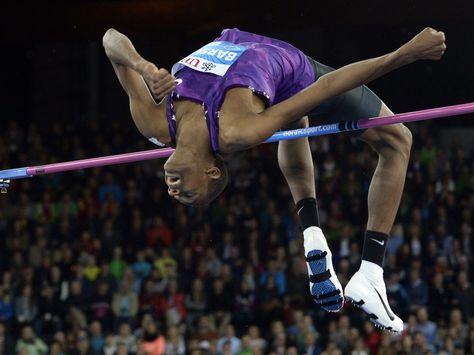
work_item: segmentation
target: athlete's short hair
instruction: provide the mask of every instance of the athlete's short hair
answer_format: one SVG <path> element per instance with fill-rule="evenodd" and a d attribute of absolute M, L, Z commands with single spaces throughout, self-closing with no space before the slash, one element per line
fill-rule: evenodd
<path fill-rule="evenodd" d="M 205 204 L 208 204 L 220 195 L 227 185 L 229 180 L 228 171 L 225 162 L 223 158 L 220 154 L 215 154 L 214 165 L 220 170 L 221 174 L 220 179 L 211 179 L 208 184 L 208 198 Z"/>

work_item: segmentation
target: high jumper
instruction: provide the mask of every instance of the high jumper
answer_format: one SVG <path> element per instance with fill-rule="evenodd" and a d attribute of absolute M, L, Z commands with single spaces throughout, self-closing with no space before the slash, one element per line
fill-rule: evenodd
<path fill-rule="evenodd" d="M 165 165 L 165 179 L 170 196 L 187 205 L 206 205 L 222 192 L 229 178 L 221 155 L 251 148 L 264 142 L 280 129 L 308 128 L 308 117 L 320 118 L 336 131 L 335 126 L 341 131 L 346 121 L 346 130 L 361 129 L 353 135 L 369 144 L 380 157 L 368 193 L 368 219 L 363 248 L 361 266 L 343 290 L 332 265 L 332 256 L 320 226 L 317 210 L 313 161 L 307 137 L 278 141 L 278 163 L 291 191 L 303 230 L 305 255 L 308 267 L 310 291 L 316 302 L 326 311 L 335 312 L 343 306 L 344 297 L 362 308 L 374 323 L 383 328 L 397 332 L 403 330 L 403 321 L 391 311 L 387 299 L 382 266 L 388 237 L 398 209 L 404 184 L 412 140 L 409 130 L 402 123 L 387 125 L 372 124 L 366 118 L 394 115 L 389 109 L 365 84 L 402 66 L 424 59 L 439 60 L 446 49 L 444 33 L 427 27 L 397 50 L 385 55 L 351 64 L 336 70 L 314 60 L 286 42 L 234 29 L 224 30 L 220 37 L 184 58 L 173 66 L 171 73 L 140 56 L 129 39 L 114 29 L 107 30 L 103 38 L 103 45 L 118 78 L 128 95 L 133 119 L 140 132 L 153 143 L 175 148 L 166 152 L 170 156 Z M 369 122 L 355 128 L 355 122 Z"/>
<path fill-rule="evenodd" d="M 323 118 L 327 122 L 347 121 L 393 114 L 388 108 L 365 84 L 395 69 L 421 59 L 440 59 L 446 49 L 444 33 L 427 27 L 407 43 L 395 51 L 379 57 L 358 62 L 335 70 L 314 60 L 286 42 L 234 29 L 224 30 L 218 38 L 189 55 L 174 65 L 171 73 L 140 56 L 128 38 L 114 29 L 108 30 L 103 38 L 103 45 L 120 82 L 130 98 L 130 108 L 134 122 L 141 133 L 155 144 L 172 146 L 176 149 L 165 164 L 165 177 L 169 195 L 187 205 L 206 205 L 222 192 L 228 179 L 224 161 L 220 155 L 248 149 L 262 143 L 281 128 L 300 128 L 309 126 L 307 116 Z M 411 132 L 402 124 L 359 130 L 357 137 L 371 146 L 380 156 L 368 193 L 369 214 L 360 268 L 346 286 L 345 296 L 368 313 L 372 321 L 384 328 L 398 332 L 403 329 L 403 321 L 391 311 L 387 298 L 382 268 L 387 239 L 396 215 L 402 194 L 412 141 Z M 344 299 L 342 287 L 334 271 L 331 252 L 320 227 L 317 211 L 313 162 L 308 140 L 304 138 L 278 142 L 278 163 L 291 191 L 304 232 L 304 246 L 308 269 L 311 294 L 317 303 L 326 311 L 337 311 L 342 307 Z"/>

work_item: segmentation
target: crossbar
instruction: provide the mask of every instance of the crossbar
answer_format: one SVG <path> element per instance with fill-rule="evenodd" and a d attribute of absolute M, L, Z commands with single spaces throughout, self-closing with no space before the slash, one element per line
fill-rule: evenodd
<path fill-rule="evenodd" d="M 386 116 L 322 125 L 299 129 L 283 131 L 277 132 L 264 142 L 265 143 L 309 137 L 319 136 L 359 130 L 399 123 L 412 122 L 466 114 L 474 112 L 474 102 L 463 104 L 448 106 Z M 40 175 L 57 173 L 90 168 L 149 160 L 168 157 L 174 152 L 174 148 L 157 149 L 100 157 L 57 163 L 31 167 L 26 167 L 3 170 L 0 171 L 0 181 L 4 180 L 25 178 Z"/>

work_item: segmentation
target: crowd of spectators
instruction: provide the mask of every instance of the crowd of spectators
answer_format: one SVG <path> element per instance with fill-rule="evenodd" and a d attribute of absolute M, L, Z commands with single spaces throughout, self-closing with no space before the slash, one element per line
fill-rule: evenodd
<path fill-rule="evenodd" d="M 329 314 L 319 310 L 310 297 L 302 246 L 302 236 L 292 200 L 276 162 L 276 145 L 265 145 L 235 156 L 228 161 L 232 179 L 225 193 L 207 208 L 190 208 L 179 204 L 168 197 L 163 179 L 162 160 L 53 175 L 13 182 L 7 194 L 0 195 L 0 354 L 272 354 L 474 354 L 473 253 L 474 170 L 473 155 L 454 140 L 448 149 L 440 149 L 434 128 L 428 123 L 412 126 L 414 143 L 403 199 L 388 245 L 385 274 L 391 308 L 406 321 L 406 330 L 400 335 L 377 331 L 361 311 L 348 305 L 339 313 Z M 311 140 L 316 169 L 320 219 L 332 249 L 339 278 L 344 286 L 360 264 L 361 242 L 367 217 L 366 198 L 371 176 L 376 164 L 376 156 L 368 146 L 341 134 Z M 65 122 L 53 123 L 45 127 L 13 121 L 5 125 L 0 138 L 0 168 L 33 165 L 152 148 L 126 123 L 91 121 L 81 127 Z"/>

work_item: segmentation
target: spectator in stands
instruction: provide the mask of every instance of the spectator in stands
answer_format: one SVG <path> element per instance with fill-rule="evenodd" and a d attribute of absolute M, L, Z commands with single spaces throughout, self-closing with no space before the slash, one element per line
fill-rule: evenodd
<path fill-rule="evenodd" d="M 460 308 L 463 315 L 463 319 L 467 321 L 473 314 L 474 290 L 469 281 L 467 272 L 463 270 L 457 274 L 456 283 L 453 292 L 453 305 Z"/>
<path fill-rule="evenodd" d="M 415 329 L 423 335 L 424 339 L 428 344 L 432 346 L 435 344 L 436 338 L 437 328 L 436 324 L 428 319 L 428 312 L 426 307 L 420 307 L 417 311 L 416 316 L 417 320 L 417 324 Z"/>
<path fill-rule="evenodd" d="M 118 334 L 113 338 L 117 348 L 121 345 L 124 345 L 126 352 L 133 354 L 137 352 L 137 340 L 131 330 L 130 324 L 125 322 L 120 324 Z"/>
<path fill-rule="evenodd" d="M 317 345 L 316 342 L 316 338 L 314 334 L 310 332 L 306 332 L 304 335 L 304 344 L 305 348 L 304 349 L 304 353 L 308 355 L 316 355 L 320 354 L 321 350 Z"/>
<path fill-rule="evenodd" d="M 48 284 L 44 284 L 39 297 L 38 306 L 38 315 L 35 324 L 36 333 L 40 336 L 51 341 L 53 335 L 64 327 L 62 322 L 63 314 L 61 309 L 58 305 L 59 300 L 54 297 L 53 288 Z"/>
<path fill-rule="evenodd" d="M 142 284 L 147 278 L 150 275 L 152 267 L 151 265 L 146 258 L 145 252 L 143 250 L 139 250 L 136 254 L 136 260 L 132 266 L 133 271 L 135 274 L 136 279 L 137 278 L 139 290 L 141 288 Z"/>
<path fill-rule="evenodd" d="M 11 323 L 13 319 L 14 315 L 14 299 L 12 295 L 8 289 L 5 289 L 3 285 L 0 285 L 0 322 L 4 322 L 7 324 Z"/>
<path fill-rule="evenodd" d="M 131 324 L 134 322 L 134 319 L 138 312 L 138 298 L 137 294 L 132 291 L 132 285 L 128 282 L 124 280 L 120 285 L 119 290 L 113 295 L 112 302 L 112 309 L 114 313 L 116 321 L 116 326 L 120 323 L 125 322 Z"/>
<path fill-rule="evenodd" d="M 411 269 L 409 273 L 409 281 L 406 289 L 409 300 L 410 300 L 411 310 L 415 310 L 421 306 L 426 306 L 428 303 L 428 289 L 427 285 L 425 281 L 421 279 L 420 272 L 418 269 Z"/>
<path fill-rule="evenodd" d="M 255 325 L 253 325 L 249 327 L 249 329 L 248 334 L 250 338 L 250 347 L 252 350 L 259 351 L 263 353 L 267 347 L 267 341 L 260 336 L 260 332 L 259 328 Z"/>
<path fill-rule="evenodd" d="M 177 269 L 177 263 L 175 259 L 171 256 L 167 248 L 162 248 L 160 257 L 155 261 L 154 265 L 159 271 L 162 278 L 167 279 L 171 278 L 176 277 Z"/>
<path fill-rule="evenodd" d="M 123 260 L 122 252 L 122 248 L 120 247 L 115 247 L 113 250 L 113 255 L 112 259 L 110 263 L 110 272 L 113 277 L 117 280 L 120 280 L 122 277 L 127 264 L 125 260 Z"/>
<path fill-rule="evenodd" d="M 272 275 L 266 278 L 266 283 L 260 287 L 258 298 L 260 313 L 259 320 L 262 324 L 269 323 L 274 320 L 282 318 L 281 317 L 283 309 L 283 305 L 278 288 Z"/>
<path fill-rule="evenodd" d="M 14 353 L 15 346 L 13 341 L 10 335 L 7 330 L 7 328 L 4 323 L 0 322 L 0 354 L 11 355 L 15 354 Z"/>
<path fill-rule="evenodd" d="M 29 324 L 25 324 L 21 330 L 21 338 L 17 342 L 15 348 L 15 352 L 19 354 L 38 355 L 46 355 L 48 352 L 48 347 L 45 342 L 41 339 L 37 337 L 32 328 Z"/>
<path fill-rule="evenodd" d="M 226 325 L 230 322 L 231 318 L 232 303 L 234 298 L 232 294 L 229 289 L 224 289 L 224 282 L 218 278 L 213 281 L 212 288 L 208 300 L 208 308 L 212 317 L 217 324 L 218 329 L 224 329 Z"/>
<path fill-rule="evenodd" d="M 186 319 L 188 327 L 192 327 L 196 319 L 202 315 L 203 315 L 207 308 L 207 297 L 204 291 L 204 287 L 203 283 L 201 279 L 195 279 L 192 283 L 191 291 L 185 297 L 185 307 L 187 311 L 187 315 Z"/>
<path fill-rule="evenodd" d="M 320 314 L 308 297 L 305 265 L 294 222 L 295 216 L 288 208 L 288 190 L 268 177 L 279 173 L 263 157 L 271 146 L 250 152 L 252 158 L 263 163 L 250 165 L 244 156 L 230 163 L 229 167 L 238 171 L 227 193 L 208 210 L 176 206 L 166 198 L 166 192 L 154 183 L 159 162 L 121 166 L 120 173 L 109 170 L 44 177 L 44 185 L 27 179 L 11 185 L 16 191 L 0 198 L 0 273 L 0 352 L 9 355 L 19 346 L 19 354 L 48 347 L 51 354 L 111 354 L 132 352 L 134 343 L 139 354 L 146 345 L 162 354 L 182 354 L 186 352 L 216 353 L 219 344 L 224 352 L 235 352 L 225 334 L 231 323 L 236 326 L 235 340 L 241 343 L 240 355 L 272 353 L 341 353 L 414 354 L 418 352 L 474 353 L 474 310 L 472 290 L 472 257 L 473 161 L 469 150 L 437 151 L 436 159 L 420 158 L 421 145 L 413 148 L 407 187 L 386 259 L 387 292 L 392 309 L 404 309 L 407 330 L 400 339 L 375 330 L 372 324 L 362 322 L 359 311 L 349 308 L 336 315 Z M 311 142 L 320 153 L 321 178 L 329 174 L 333 178 L 320 181 L 320 195 L 330 204 L 320 204 L 320 215 L 332 237 L 340 279 L 347 279 L 358 266 L 360 247 L 356 241 L 364 227 L 353 221 L 365 220 L 359 203 L 368 186 L 363 172 L 372 166 L 371 154 L 363 149 L 357 159 L 351 157 L 352 143 L 343 144 L 334 136 Z M 78 156 L 106 154 L 108 148 L 101 134 L 86 144 L 87 137 L 73 132 L 66 136 L 57 135 L 57 146 L 73 144 Z M 36 145 L 34 150 L 20 141 L 14 144 L 30 157 L 45 161 L 52 154 L 48 145 Z M 0 144 L 0 164 L 14 167 L 17 158 Z M 166 336 L 159 335 L 160 326 L 152 325 L 157 319 L 168 322 Z M 421 124 L 414 141 L 422 142 L 429 136 Z M 154 231 L 153 248 L 147 248 L 148 230 Z M 41 135 L 31 127 L 27 127 L 33 141 Z M 69 153 L 58 150 L 54 155 L 65 160 Z M 114 128 L 114 134 L 122 140 L 126 133 Z M 434 137 L 432 148 L 439 146 Z"/>
<path fill-rule="evenodd" d="M 387 281 L 386 288 L 390 306 L 393 311 L 399 314 L 405 318 L 407 314 L 410 301 L 406 291 L 402 284 L 399 281 L 399 273 L 393 272 L 386 275 Z"/>
<path fill-rule="evenodd" d="M 165 339 L 160 333 L 158 327 L 156 323 L 152 321 L 147 323 L 143 333 L 141 341 L 141 345 L 139 346 L 139 350 L 146 353 L 153 355 L 163 355 L 165 352 L 165 348 L 166 344 Z"/>
<path fill-rule="evenodd" d="M 261 272 L 260 281 L 260 285 L 265 285 L 269 277 L 272 277 L 278 289 L 279 295 L 283 295 L 286 291 L 287 286 L 285 274 L 280 270 L 278 270 L 278 264 L 276 260 L 272 259 L 268 261 L 267 268 L 262 274 Z"/>
<path fill-rule="evenodd" d="M 251 291 L 246 280 L 245 279 L 241 281 L 239 290 L 236 294 L 234 301 L 234 321 L 236 324 L 238 329 L 241 330 L 247 325 L 253 323 L 255 311 L 256 297 L 255 293 Z"/>
<path fill-rule="evenodd" d="M 24 323 L 33 322 L 37 315 L 38 310 L 36 301 L 33 296 L 32 285 L 26 284 L 21 290 L 21 295 L 16 298 L 15 307 L 15 312 L 16 318 L 19 323 Z"/>
<path fill-rule="evenodd" d="M 428 307 L 430 315 L 434 319 L 447 319 L 448 311 L 452 301 L 452 297 L 451 290 L 447 286 L 442 273 L 437 273 L 433 276 L 432 283 L 430 289 L 430 294 L 429 298 L 430 300 Z"/>
<path fill-rule="evenodd" d="M 186 344 L 184 338 L 180 332 L 179 328 L 176 326 L 170 326 L 168 328 L 166 340 L 166 344 L 165 355 L 184 355 L 186 352 Z"/>
<path fill-rule="evenodd" d="M 183 293 L 179 292 L 177 282 L 174 280 L 169 280 L 166 289 L 162 295 L 159 300 L 158 311 L 159 317 L 165 319 L 166 324 L 171 325 L 177 325 L 184 321 L 186 316 L 185 299 Z"/>
<path fill-rule="evenodd" d="M 90 324 L 89 328 L 89 332 L 90 336 L 89 343 L 93 353 L 96 354 L 101 354 L 102 350 L 104 349 L 105 343 L 105 339 L 103 335 L 102 326 L 102 324 L 98 321 L 92 321 Z"/>
<path fill-rule="evenodd" d="M 329 337 L 331 342 L 335 343 L 339 349 L 343 352 L 348 351 L 350 346 L 350 331 L 351 327 L 350 318 L 346 315 L 342 315 L 339 319 L 338 323 L 333 323 L 333 328 L 334 330 L 330 333 Z"/>
<path fill-rule="evenodd" d="M 94 355 L 94 352 L 90 345 L 89 339 L 86 331 L 82 330 L 80 330 L 77 334 L 77 338 L 75 343 L 75 347 L 71 354 L 76 355 Z"/>
<path fill-rule="evenodd" d="M 198 318 L 197 325 L 198 326 L 194 327 L 195 330 L 191 337 L 194 340 L 199 341 L 197 342 L 204 341 L 213 341 L 218 339 L 218 334 L 216 330 L 211 317 L 205 315 Z"/>
<path fill-rule="evenodd" d="M 233 325 L 229 324 L 225 327 L 225 330 L 223 336 L 218 339 L 217 344 L 217 352 L 220 353 L 224 353 L 224 348 L 227 343 L 231 354 L 235 354 L 239 351 L 241 347 L 241 343 L 240 339 L 235 336 L 235 331 Z"/>
<path fill-rule="evenodd" d="M 449 319 L 448 328 L 448 334 L 452 336 L 456 340 L 457 344 L 464 344 L 467 338 L 468 334 L 468 325 L 463 322 L 461 309 L 455 308 L 451 310 Z"/>

